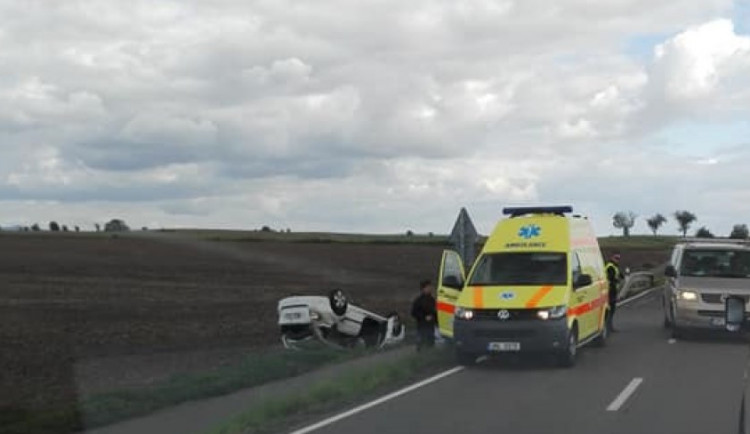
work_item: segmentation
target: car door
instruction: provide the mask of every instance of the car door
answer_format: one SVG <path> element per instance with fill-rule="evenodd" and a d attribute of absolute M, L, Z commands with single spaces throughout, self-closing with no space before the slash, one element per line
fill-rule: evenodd
<path fill-rule="evenodd" d="M 464 286 L 465 278 L 465 270 L 460 256 L 456 251 L 446 250 L 443 253 L 439 273 L 437 299 L 438 325 L 441 335 L 448 337 L 453 337 L 453 319 L 456 303 Z"/>
<path fill-rule="evenodd" d="M 580 338 L 586 338 L 598 330 L 598 322 L 600 311 L 596 306 L 596 302 L 599 297 L 599 293 L 598 286 L 591 282 L 591 274 L 587 280 L 582 282 L 582 277 L 585 276 L 584 269 L 577 252 L 571 252 L 570 256 L 571 276 L 573 295 L 572 309 L 578 314 L 578 320 L 579 334 Z"/>

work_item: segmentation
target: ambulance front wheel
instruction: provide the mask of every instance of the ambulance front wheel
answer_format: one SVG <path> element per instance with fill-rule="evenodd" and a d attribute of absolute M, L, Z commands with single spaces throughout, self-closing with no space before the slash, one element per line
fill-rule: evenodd
<path fill-rule="evenodd" d="M 609 336 L 610 326 L 610 316 L 609 318 L 610 313 L 606 312 L 602 329 L 598 337 L 594 341 L 594 345 L 597 347 L 605 347 Z"/>
<path fill-rule="evenodd" d="M 567 341 L 565 348 L 558 353 L 557 358 L 558 366 L 568 368 L 574 366 L 576 361 L 578 349 L 578 334 L 577 327 L 575 324 L 568 334 Z"/>

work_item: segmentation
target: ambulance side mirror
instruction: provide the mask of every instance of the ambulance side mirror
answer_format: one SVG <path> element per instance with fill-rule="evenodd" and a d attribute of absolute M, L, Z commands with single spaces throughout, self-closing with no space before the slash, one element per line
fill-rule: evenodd
<path fill-rule="evenodd" d="M 579 275 L 574 284 L 574 288 L 576 289 L 589 286 L 593 284 L 593 280 L 591 275 L 587 274 L 583 274 Z"/>

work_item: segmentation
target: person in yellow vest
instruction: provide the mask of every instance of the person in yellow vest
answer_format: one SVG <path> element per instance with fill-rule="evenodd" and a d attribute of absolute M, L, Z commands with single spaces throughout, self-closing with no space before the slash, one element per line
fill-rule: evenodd
<path fill-rule="evenodd" d="M 606 264 L 605 268 L 609 284 L 609 297 L 610 311 L 608 320 L 610 331 L 615 332 L 614 323 L 614 316 L 616 311 L 618 290 L 620 283 L 622 280 L 622 275 L 619 266 L 620 260 L 621 258 L 619 254 L 613 254 L 610 259 Z"/>

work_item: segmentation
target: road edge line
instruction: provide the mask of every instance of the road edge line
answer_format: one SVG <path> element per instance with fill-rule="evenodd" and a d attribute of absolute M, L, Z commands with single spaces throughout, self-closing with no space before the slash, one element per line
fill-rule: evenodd
<path fill-rule="evenodd" d="M 615 412 L 619 410 L 627 401 L 634 393 L 643 382 L 643 378 L 639 377 L 635 377 L 628 384 L 618 395 L 612 403 L 608 406 L 606 410 L 610 412 Z"/>
<path fill-rule="evenodd" d="M 288 434 L 306 434 L 314 431 L 359 413 L 401 396 L 440 380 L 461 371 L 466 368 L 462 366 L 457 366 L 447 370 L 391 393 L 346 411 L 322 420 L 318 422 L 291 432 Z"/>
<path fill-rule="evenodd" d="M 640 293 L 633 296 L 627 298 L 618 302 L 618 307 L 625 306 L 633 302 L 650 294 L 659 288 L 658 286 L 655 286 Z"/>

